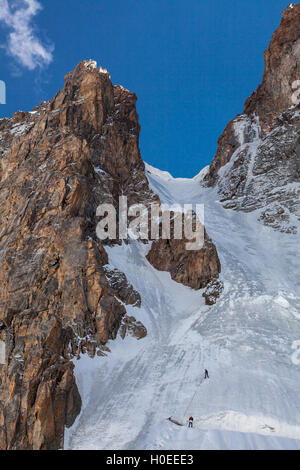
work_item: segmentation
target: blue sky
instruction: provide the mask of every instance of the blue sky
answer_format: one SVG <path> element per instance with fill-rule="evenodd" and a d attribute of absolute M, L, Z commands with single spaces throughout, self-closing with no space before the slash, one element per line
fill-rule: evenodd
<path fill-rule="evenodd" d="M 7 105 L 0 104 L 0 117 L 10 116 L 17 110 L 30 110 L 41 101 L 51 99 L 62 86 L 64 75 L 75 67 L 80 60 L 92 58 L 109 70 L 114 84 L 120 84 L 136 93 L 139 99 L 137 105 L 142 127 L 140 145 L 144 160 L 157 167 L 169 171 L 175 176 L 192 177 L 212 160 L 216 150 L 217 140 L 229 120 L 242 111 L 245 99 L 255 90 L 261 81 L 263 70 L 263 51 L 267 47 L 273 32 L 279 25 L 282 11 L 287 7 L 288 1 L 272 0 L 116 0 L 0 0 L 0 79 L 7 83 Z"/>

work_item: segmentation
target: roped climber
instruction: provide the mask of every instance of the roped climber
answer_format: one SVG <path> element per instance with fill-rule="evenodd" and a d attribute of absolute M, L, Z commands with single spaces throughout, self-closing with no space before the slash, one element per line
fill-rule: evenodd
<path fill-rule="evenodd" d="M 209 378 L 208 370 L 206 368 L 205 370 L 205 374 L 204 379 Z"/>
<path fill-rule="evenodd" d="M 193 423 L 194 419 L 193 416 L 190 416 L 189 421 L 188 427 L 191 428 L 193 428 Z"/>

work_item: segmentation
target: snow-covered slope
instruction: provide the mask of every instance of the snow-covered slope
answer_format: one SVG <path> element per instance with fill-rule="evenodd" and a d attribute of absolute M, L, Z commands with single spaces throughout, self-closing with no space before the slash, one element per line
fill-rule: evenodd
<path fill-rule="evenodd" d="M 105 358 L 90 359 L 83 356 L 76 364 L 76 376 L 83 402 L 82 412 L 66 436 L 65 448 L 86 449 L 300 449 L 300 367 L 292 362 L 292 343 L 300 338 L 300 313 L 299 254 L 300 234 L 288 234 L 274 231 L 258 222 L 256 213 L 237 212 L 222 208 L 215 189 L 200 187 L 201 176 L 193 180 L 177 179 L 148 167 L 148 176 L 151 187 L 160 197 L 163 203 L 205 203 L 205 224 L 209 235 L 216 244 L 221 261 L 224 292 L 214 307 L 205 306 L 202 294 L 172 281 L 169 274 L 155 270 L 144 257 L 150 247 L 137 242 L 108 249 L 110 264 L 126 273 L 128 279 L 142 296 L 142 309 L 132 308 L 128 310 L 147 327 L 148 336 L 140 341 L 129 337 L 110 342 L 111 353 Z M 177 426 L 166 419 L 171 416 L 185 424 L 190 413 L 195 417 L 195 429 Z M 203 368 L 209 369 L 210 380 L 203 380 Z"/>

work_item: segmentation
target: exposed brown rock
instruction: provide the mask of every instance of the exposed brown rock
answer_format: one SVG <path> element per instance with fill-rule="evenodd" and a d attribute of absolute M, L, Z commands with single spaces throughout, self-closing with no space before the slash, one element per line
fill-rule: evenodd
<path fill-rule="evenodd" d="M 177 282 L 197 290 L 205 287 L 212 279 L 216 279 L 219 275 L 221 268 L 216 248 L 209 237 L 205 233 L 205 242 L 203 247 L 199 250 L 186 250 L 186 244 L 187 240 L 158 240 L 153 242 L 151 249 L 147 256 L 148 261 L 158 270 L 170 272 L 172 279 Z"/>
<path fill-rule="evenodd" d="M 72 358 L 88 353 L 90 357 L 108 354 L 107 341 L 116 338 L 119 330 L 122 336 L 129 334 L 141 340 L 147 333 L 146 329 L 136 318 L 126 316 L 126 305 L 141 306 L 140 296 L 128 282 L 125 275 L 109 267 L 105 244 L 121 243 L 118 239 L 101 243 L 96 235 L 96 209 L 101 203 L 110 202 L 118 209 L 119 195 L 127 195 L 129 205 L 141 202 L 147 206 L 160 200 L 149 188 L 139 149 L 139 125 L 136 110 L 136 96 L 120 86 L 113 86 L 107 72 L 97 68 L 93 61 L 84 61 L 65 77 L 64 87 L 51 102 L 44 102 L 31 113 L 17 112 L 12 119 L 0 120 L 0 208 L 2 216 L 0 222 L 0 339 L 6 342 L 6 362 L 0 370 L 0 449 L 55 449 L 63 447 L 64 426 L 71 426 L 80 410 L 81 402 L 74 376 Z M 164 250 L 168 262 L 162 269 L 169 269 L 176 280 L 199 288 L 220 271 L 215 246 L 208 238 L 206 248 L 197 254 L 187 254 L 182 244 L 158 245 L 158 251 Z M 156 265 L 155 244 L 149 259 Z"/>
<path fill-rule="evenodd" d="M 219 140 L 217 153 L 204 178 L 204 184 L 217 186 L 220 199 L 225 208 L 250 212 L 257 211 L 257 219 L 266 225 L 286 233 L 296 233 L 300 217 L 298 205 L 300 194 L 300 163 L 299 138 L 300 121 L 299 104 L 293 103 L 292 97 L 295 91 L 291 84 L 300 78 L 300 4 L 291 5 L 284 11 L 281 23 L 271 40 L 269 48 L 265 53 L 265 69 L 262 83 L 246 102 L 244 114 L 238 116 L 229 123 Z"/>
<path fill-rule="evenodd" d="M 106 276 L 109 281 L 110 285 L 118 295 L 118 298 L 129 305 L 132 305 L 137 307 L 141 307 L 141 299 L 140 295 L 127 281 L 125 274 L 121 272 L 116 269 L 110 269 L 107 267 L 105 267 Z"/>
<path fill-rule="evenodd" d="M 205 300 L 206 305 L 210 306 L 215 304 L 217 300 L 220 296 L 224 288 L 223 282 L 217 279 L 209 282 L 202 296 L 206 299 Z"/>
<path fill-rule="evenodd" d="M 127 334 L 134 337 L 139 340 L 143 338 L 147 335 L 147 331 L 144 325 L 140 322 L 135 319 L 135 317 L 125 315 L 122 319 L 122 323 L 120 329 L 120 335 L 124 340 Z"/>
<path fill-rule="evenodd" d="M 97 205 L 105 201 L 115 202 L 115 197 L 123 190 L 131 201 L 138 199 L 137 186 L 155 200 L 155 196 L 149 189 L 138 147 L 139 124 L 135 108 L 136 96 L 121 87 L 113 87 L 108 74 L 98 70 L 92 62 L 82 62 L 65 79 L 65 86 L 50 103 L 43 103 L 33 113 L 17 113 L 10 119 L 0 121 L 1 142 L 0 205 L 2 217 L 0 223 L 0 306 L 1 338 L 6 340 L 7 362 L 1 369 L 0 402 L 0 449 L 47 449 L 62 448 L 64 427 L 72 424 L 80 409 L 80 399 L 73 374 L 72 357 L 86 352 L 92 357 L 111 339 L 115 338 L 126 310 L 126 300 L 139 306 L 139 297 L 122 274 L 118 282 L 111 282 L 103 266 L 108 262 L 107 252 L 95 235 Z"/>
<path fill-rule="evenodd" d="M 262 128 L 267 131 L 270 130 L 273 123 L 277 116 L 293 105 L 291 98 L 293 93 L 292 84 L 294 81 L 299 80 L 300 74 L 300 12 L 300 4 L 290 4 L 283 13 L 280 25 L 273 35 L 268 48 L 264 53 L 264 60 L 265 66 L 262 84 L 257 89 L 246 102 L 244 112 L 249 115 L 255 112 L 259 116 Z"/>
<path fill-rule="evenodd" d="M 234 122 L 232 119 L 226 127 L 223 133 L 218 140 L 217 152 L 211 164 L 210 164 L 208 172 L 205 177 L 205 181 L 210 185 L 216 184 L 219 169 L 229 162 L 233 154 L 239 145 L 238 139 L 234 131 Z"/>
<path fill-rule="evenodd" d="M 239 115 L 228 124 L 218 141 L 218 148 L 215 156 L 204 179 L 205 183 L 210 186 L 215 185 L 218 179 L 218 173 L 221 167 L 228 163 L 234 153 L 240 145 L 239 141 L 234 129 L 234 121 L 239 120 L 242 116 L 246 115 L 249 120 L 254 120 L 256 115 L 259 118 L 260 130 L 262 137 L 268 134 L 276 125 L 276 121 L 280 114 L 285 111 L 293 105 L 292 96 L 294 92 L 292 85 L 294 81 L 299 80 L 300 74 L 300 4 L 291 4 L 283 13 L 280 25 L 273 35 L 269 47 L 264 53 L 265 66 L 262 83 L 254 93 L 246 100 L 244 110 L 244 115 Z M 251 127 L 245 130 L 244 143 L 251 142 Z"/>

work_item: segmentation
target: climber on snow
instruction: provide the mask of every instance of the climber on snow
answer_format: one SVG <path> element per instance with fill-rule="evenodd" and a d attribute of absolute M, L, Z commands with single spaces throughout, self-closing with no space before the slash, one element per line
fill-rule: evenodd
<path fill-rule="evenodd" d="M 193 416 L 190 416 L 189 421 L 188 427 L 191 428 L 193 428 L 193 419 L 194 421 Z"/>
<path fill-rule="evenodd" d="M 208 370 L 206 368 L 205 370 L 205 374 L 204 379 L 209 378 Z"/>

